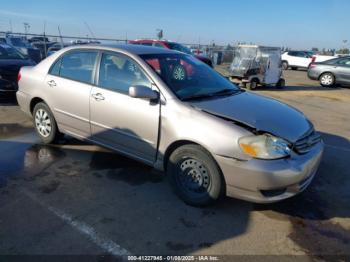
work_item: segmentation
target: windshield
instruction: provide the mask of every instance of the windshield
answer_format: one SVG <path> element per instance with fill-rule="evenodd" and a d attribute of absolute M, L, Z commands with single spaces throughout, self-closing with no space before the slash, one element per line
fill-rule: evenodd
<path fill-rule="evenodd" d="M 20 47 L 26 47 L 26 43 L 20 38 L 10 38 L 11 43 L 13 46 Z"/>
<path fill-rule="evenodd" d="M 192 53 L 189 48 L 186 47 L 180 44 L 176 43 L 169 42 L 168 44 L 170 48 L 170 49 L 182 52 L 188 54 L 192 54 Z"/>
<path fill-rule="evenodd" d="M 0 43 L 0 59 L 24 59 L 24 58 L 16 49 L 6 45 L 1 45 Z"/>
<path fill-rule="evenodd" d="M 237 86 L 232 83 L 215 71 L 194 57 L 189 55 L 181 54 L 146 54 L 148 55 L 140 55 L 153 69 L 162 79 L 174 93 L 179 98 L 182 100 L 213 97 L 219 95 L 226 95 L 241 91 Z"/>

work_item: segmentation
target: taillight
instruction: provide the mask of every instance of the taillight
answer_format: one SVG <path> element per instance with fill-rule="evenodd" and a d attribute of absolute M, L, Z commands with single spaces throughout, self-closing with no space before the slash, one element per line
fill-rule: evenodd
<path fill-rule="evenodd" d="M 316 57 L 314 56 L 312 56 L 311 64 L 312 63 L 316 61 Z"/>
<path fill-rule="evenodd" d="M 17 77 L 17 82 L 19 82 L 21 78 L 21 72 L 19 70 Z"/>
<path fill-rule="evenodd" d="M 318 66 L 315 64 L 311 64 L 310 63 L 309 68 L 316 68 Z"/>

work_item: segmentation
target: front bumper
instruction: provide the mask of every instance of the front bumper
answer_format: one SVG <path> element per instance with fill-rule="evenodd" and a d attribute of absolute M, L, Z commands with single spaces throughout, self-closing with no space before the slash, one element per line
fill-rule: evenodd
<path fill-rule="evenodd" d="M 226 196 L 233 197 L 257 203 L 270 203 L 279 201 L 293 196 L 305 190 L 311 182 L 316 173 L 322 157 L 324 146 L 322 141 L 313 147 L 308 153 L 301 155 L 293 154 L 290 158 L 274 160 L 265 160 L 253 159 L 246 161 L 242 161 L 216 155 L 215 157 L 223 173 L 226 183 Z"/>

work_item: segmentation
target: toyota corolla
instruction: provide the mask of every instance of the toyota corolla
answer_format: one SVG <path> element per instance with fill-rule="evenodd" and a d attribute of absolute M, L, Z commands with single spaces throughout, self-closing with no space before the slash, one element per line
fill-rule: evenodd
<path fill-rule="evenodd" d="M 65 47 L 34 67 L 23 67 L 19 74 L 19 90 L 17 94 L 18 102 L 22 110 L 32 116 L 36 131 L 44 143 L 54 143 L 61 135 L 65 134 L 106 147 L 152 166 L 168 175 L 175 191 L 186 203 L 197 206 L 206 205 L 225 195 L 254 202 L 267 203 L 286 199 L 303 191 L 311 182 L 315 175 L 323 153 L 323 142 L 311 123 L 301 112 L 276 100 L 268 98 L 244 91 L 192 56 L 174 51 L 160 48 L 134 45 L 108 46 L 86 46 Z"/>

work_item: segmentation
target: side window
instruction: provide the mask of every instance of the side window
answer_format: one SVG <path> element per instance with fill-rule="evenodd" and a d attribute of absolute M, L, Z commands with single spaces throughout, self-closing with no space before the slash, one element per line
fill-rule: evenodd
<path fill-rule="evenodd" d="M 350 66 L 350 58 L 345 58 L 347 59 L 342 59 L 337 62 L 337 64 L 342 65 Z"/>
<path fill-rule="evenodd" d="M 154 43 L 153 46 L 161 48 L 164 48 L 164 46 L 159 43 Z"/>
<path fill-rule="evenodd" d="M 288 55 L 292 56 L 296 56 L 296 52 L 292 51 L 291 51 L 287 53 L 289 54 Z"/>
<path fill-rule="evenodd" d="M 152 46 L 152 43 L 144 42 L 146 43 L 141 43 L 141 45 L 148 46 Z"/>
<path fill-rule="evenodd" d="M 49 72 L 49 74 L 59 76 L 61 63 L 62 59 L 60 57 L 60 60 L 59 58 L 51 68 Z"/>
<path fill-rule="evenodd" d="M 92 83 L 92 74 L 96 59 L 97 52 L 91 51 L 74 51 L 64 55 L 61 59 L 61 63 L 59 75 L 62 77 L 82 82 L 88 83 Z"/>
<path fill-rule="evenodd" d="M 119 54 L 103 54 L 101 61 L 99 74 L 98 85 L 103 88 L 127 94 L 130 86 L 137 85 L 141 85 L 151 87 L 151 83 L 146 76 L 139 66 L 134 61 L 123 55 Z"/>
<path fill-rule="evenodd" d="M 303 52 L 296 52 L 296 56 L 299 57 L 305 58 L 306 56 L 307 55 Z"/>

